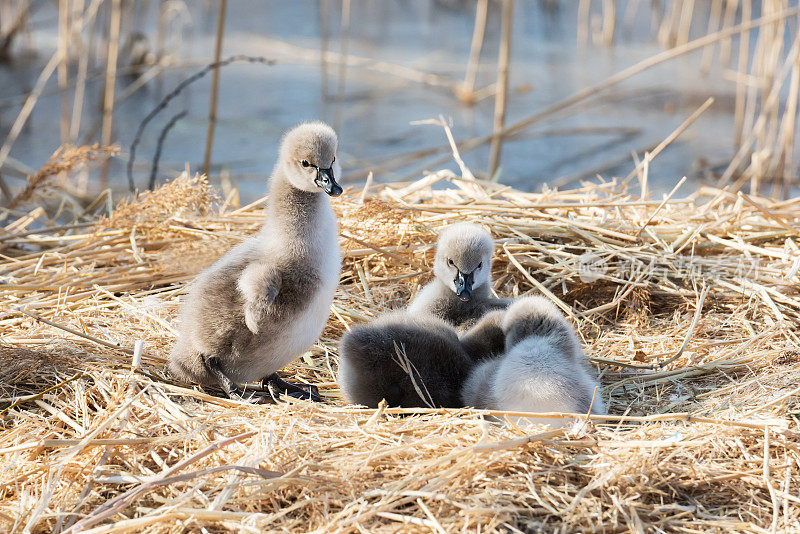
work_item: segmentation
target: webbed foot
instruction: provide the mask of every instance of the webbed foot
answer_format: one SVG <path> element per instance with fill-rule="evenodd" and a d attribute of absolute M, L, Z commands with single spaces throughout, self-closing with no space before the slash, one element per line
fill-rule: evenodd
<path fill-rule="evenodd" d="M 273 398 L 277 400 L 282 393 L 293 398 L 310 400 L 316 402 L 321 402 L 322 400 L 317 387 L 312 385 L 289 383 L 280 378 L 276 372 L 262 380 L 262 387 L 271 394 Z"/>
<path fill-rule="evenodd" d="M 225 374 L 217 357 L 203 355 L 203 362 L 210 374 L 214 377 L 218 384 L 230 399 L 253 404 L 268 404 L 274 402 L 273 396 L 251 390 L 241 390 L 235 382 Z"/>

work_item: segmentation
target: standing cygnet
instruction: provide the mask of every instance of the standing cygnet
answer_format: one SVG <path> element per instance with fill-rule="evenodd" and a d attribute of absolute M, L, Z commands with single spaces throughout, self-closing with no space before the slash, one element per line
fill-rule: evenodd
<path fill-rule="evenodd" d="M 482 317 L 487 311 L 506 308 L 510 302 L 505 299 L 496 299 L 491 296 L 491 268 L 494 244 L 490 234 L 479 225 L 468 223 L 457 223 L 444 229 L 438 239 L 434 265 L 435 279 L 425 286 L 407 307 L 410 314 L 430 313 L 447 321 L 457 327 L 462 327 Z"/>
<path fill-rule="evenodd" d="M 589 369 L 579 341 L 570 324 L 554 305 L 543 297 L 527 297 L 518 300 L 506 311 L 502 321 L 502 328 L 506 337 L 506 352 L 498 358 L 477 364 L 462 388 L 462 399 L 466 405 L 484 409 L 508 411 L 585 413 L 605 414 L 605 407 L 600 394 L 595 392 L 599 385 L 593 372 Z M 515 418 L 519 423 L 526 419 L 533 423 L 542 423 L 554 426 L 563 426 L 569 424 L 569 419 Z"/>
<path fill-rule="evenodd" d="M 298 125 L 283 137 L 277 165 L 273 170 L 265 221 L 260 232 L 234 248 L 198 276 L 182 304 L 178 341 L 169 356 L 168 369 L 176 378 L 208 385 L 218 384 L 233 398 L 243 398 L 236 384 L 262 380 L 271 393 L 284 391 L 294 396 L 320 398 L 315 387 L 303 387 L 283 382 L 275 372 L 294 360 L 314 342 L 324 327 L 339 279 L 341 266 L 337 221 L 327 197 L 342 194 L 342 188 L 335 182 L 333 168 L 338 140 L 333 129 L 320 121 Z"/>
<path fill-rule="evenodd" d="M 394 312 L 385 315 L 369 324 L 356 326 L 341 339 L 340 346 L 339 375 L 338 381 L 347 402 L 375 408 L 383 398 L 390 406 L 413 407 L 461 407 L 460 391 L 473 363 L 464 351 L 452 326 L 443 320 L 427 314 L 413 315 L 403 312 Z"/>

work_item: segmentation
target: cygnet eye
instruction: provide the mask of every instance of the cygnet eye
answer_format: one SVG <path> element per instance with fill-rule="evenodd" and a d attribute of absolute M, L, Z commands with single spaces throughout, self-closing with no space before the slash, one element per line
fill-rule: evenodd
<path fill-rule="evenodd" d="M 449 265 L 454 266 L 454 263 L 452 259 L 448 259 L 448 261 Z"/>
<path fill-rule="evenodd" d="M 310 165 L 310 164 L 307 160 L 303 160 L 301 163 L 303 167 L 309 167 Z"/>
<path fill-rule="evenodd" d="M 335 156 L 334 156 L 332 161 L 331 164 L 333 164 L 336 160 Z"/>
<path fill-rule="evenodd" d="M 477 269 L 481 269 L 482 267 L 482 263 L 481 261 L 477 267 Z"/>

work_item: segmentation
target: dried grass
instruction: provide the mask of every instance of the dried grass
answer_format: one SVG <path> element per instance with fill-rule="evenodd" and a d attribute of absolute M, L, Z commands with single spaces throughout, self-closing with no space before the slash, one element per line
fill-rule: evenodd
<path fill-rule="evenodd" d="M 158 188 L 157 192 L 146 190 L 140 193 L 133 199 L 123 199 L 109 216 L 99 221 L 95 227 L 99 230 L 135 228 L 146 231 L 154 236 L 175 233 L 169 227 L 174 221 L 182 219 L 184 214 L 191 215 L 206 215 L 212 202 L 216 199 L 205 176 L 196 173 L 192 178 L 185 173 L 174 180 L 168 181 Z"/>
<path fill-rule="evenodd" d="M 36 194 L 46 188 L 51 178 L 59 174 L 72 171 L 85 165 L 89 162 L 99 160 L 105 160 L 119 153 L 119 148 L 115 146 L 102 146 L 95 145 L 75 147 L 68 145 L 60 146 L 45 165 L 35 174 L 28 176 L 28 182 L 25 188 L 16 195 L 9 203 L 7 207 L 11 209 L 34 199 Z"/>
<path fill-rule="evenodd" d="M 168 381 L 162 365 L 175 336 L 172 323 L 184 285 L 210 261 L 258 228 L 263 214 L 259 205 L 219 213 L 210 209 L 207 183 L 187 175 L 120 208 L 95 226 L 27 233 L 7 240 L 0 269 L 3 427 L 0 441 L 0 529 L 11 532 L 104 532 L 265 531 L 362 532 L 545 531 L 755 532 L 798 529 L 799 438 L 797 418 L 800 375 L 798 241 L 800 199 L 779 202 L 707 188 L 666 203 L 641 199 L 616 180 L 562 192 L 522 193 L 503 186 L 462 179 L 445 170 L 415 183 L 376 187 L 375 193 L 347 192 L 333 203 L 339 214 L 344 267 L 330 320 L 318 343 L 287 371 L 319 386 L 328 403 L 289 402 L 273 406 L 246 406 Z M 600 372 L 611 417 L 593 416 L 573 430 L 535 433 L 486 423 L 487 411 L 367 409 L 345 405 L 335 383 L 336 343 L 346 328 L 403 302 L 428 275 L 438 228 L 464 218 L 488 225 L 498 241 L 494 272 L 498 294 L 545 293 L 569 313 Z M 584 271 L 581 255 L 589 253 L 605 259 L 606 274 Z M 146 342 L 141 368 L 131 369 L 131 355 L 135 340 Z M 431 183 L 447 179 L 455 187 L 433 190 Z"/>

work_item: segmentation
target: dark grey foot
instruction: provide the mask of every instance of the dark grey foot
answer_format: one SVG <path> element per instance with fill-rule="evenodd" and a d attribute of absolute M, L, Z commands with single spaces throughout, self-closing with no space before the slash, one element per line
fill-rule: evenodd
<path fill-rule="evenodd" d="M 272 396 L 252 391 L 242 391 L 235 382 L 226 375 L 222 369 L 218 358 L 203 356 L 204 365 L 209 372 L 217 381 L 219 385 L 230 399 L 255 404 L 266 404 L 274 402 Z"/>
<path fill-rule="evenodd" d="M 321 402 L 322 400 L 317 387 L 312 385 L 296 384 L 287 382 L 280 378 L 276 372 L 262 380 L 262 387 L 266 390 L 277 400 L 282 393 L 294 398 L 311 400 L 315 402 Z"/>

